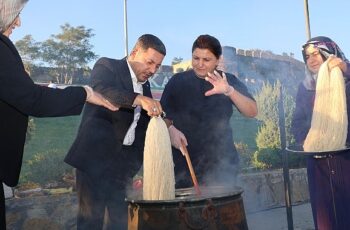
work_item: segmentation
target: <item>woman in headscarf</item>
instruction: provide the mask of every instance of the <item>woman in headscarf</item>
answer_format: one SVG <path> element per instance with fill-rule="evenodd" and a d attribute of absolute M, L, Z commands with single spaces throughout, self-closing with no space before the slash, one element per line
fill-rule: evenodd
<path fill-rule="evenodd" d="M 0 112 L 0 213 L 0 229 L 6 229 L 5 216 L 5 206 L 4 193 L 2 183 L 12 186 L 16 186 L 18 182 L 22 161 L 23 151 L 28 121 L 28 116 L 45 117 L 51 117 L 75 115 L 80 114 L 86 101 L 93 104 L 105 106 L 107 108 L 115 111 L 117 108 L 99 94 L 93 91 L 90 86 L 80 87 L 68 87 L 64 89 L 54 89 L 37 85 L 32 81 L 25 70 L 21 59 L 16 48 L 9 38 L 15 28 L 21 25 L 19 14 L 28 0 L 0 0 Z"/>
<path fill-rule="evenodd" d="M 348 229 L 350 225 L 350 220 L 349 216 L 350 210 L 350 151 L 342 151 L 341 153 L 337 153 L 327 155 L 323 158 L 318 158 L 311 156 L 307 158 L 307 170 L 309 187 L 310 199 L 313 215 L 315 225 L 315 229 L 325 229 L 329 230 L 336 229 Z M 328 69 L 330 70 L 335 67 L 339 67 L 343 74 L 345 82 L 347 105 L 347 112 L 349 115 L 350 101 L 350 80 L 350 64 L 341 50 L 336 43 L 327 37 L 319 36 L 308 40 L 302 48 L 303 59 L 306 65 L 306 75 L 304 80 L 299 86 L 296 98 L 296 108 L 293 117 L 291 130 L 298 145 L 302 146 L 310 129 L 314 104 L 316 84 L 319 70 L 321 65 L 328 59 Z M 349 131 L 347 137 L 347 143 L 349 140 Z"/>

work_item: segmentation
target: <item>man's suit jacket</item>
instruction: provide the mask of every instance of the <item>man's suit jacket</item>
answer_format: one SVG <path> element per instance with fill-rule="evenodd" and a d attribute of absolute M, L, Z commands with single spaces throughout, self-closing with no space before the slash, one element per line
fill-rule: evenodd
<path fill-rule="evenodd" d="M 28 119 L 28 115 L 38 117 L 51 117 L 71 115 L 76 115 L 81 113 L 86 99 L 86 93 L 83 87 L 68 87 L 64 90 L 56 89 L 56 90 L 34 84 L 34 83 L 25 71 L 22 61 L 13 43 L 5 36 L 0 33 L 0 187 L 2 181 L 9 186 L 13 186 L 17 185 L 22 162 L 23 151 L 26 135 Z"/>
<path fill-rule="evenodd" d="M 92 105 L 87 105 L 84 110 L 82 119 L 77 136 L 66 157 L 65 162 L 96 179 L 107 177 L 118 180 L 124 184 L 126 177 L 134 175 L 142 164 L 145 135 L 148 123 L 150 119 L 145 110 L 141 110 L 141 115 L 137 124 L 134 143 L 129 147 L 123 146 L 123 140 L 134 118 L 134 108 L 132 105 L 138 93 L 134 93 L 131 77 L 126 60 L 127 59 L 118 60 L 105 58 L 101 58 L 95 65 L 92 72 L 91 86 L 97 91 L 101 93 L 108 98 L 122 106 L 119 110 L 114 112 Z M 148 80 L 143 86 L 143 95 L 152 97 Z"/>

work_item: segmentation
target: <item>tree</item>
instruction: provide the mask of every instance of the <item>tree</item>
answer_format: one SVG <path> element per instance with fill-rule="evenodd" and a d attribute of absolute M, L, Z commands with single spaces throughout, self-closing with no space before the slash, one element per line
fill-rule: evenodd
<path fill-rule="evenodd" d="M 65 25 L 61 26 L 62 32 L 56 35 L 51 35 L 51 38 L 43 42 L 41 47 L 42 55 L 42 59 L 46 62 L 53 67 L 58 69 L 53 69 L 56 79 L 58 83 L 72 84 L 74 81 L 73 77 L 78 69 L 85 69 L 89 68 L 87 65 L 90 61 L 95 60 L 98 56 L 90 50 L 94 47 L 90 43 L 89 39 L 94 36 L 91 29 L 87 29 L 83 26 L 73 27 L 66 23 Z"/>
<path fill-rule="evenodd" d="M 22 38 L 22 39 L 17 41 L 15 44 L 20 54 L 24 64 L 25 68 L 29 73 L 30 74 L 31 73 L 34 66 L 36 65 L 35 62 L 39 60 L 41 55 L 40 50 L 40 43 L 35 41 L 31 35 L 27 35 Z"/>
<path fill-rule="evenodd" d="M 278 80 L 274 85 L 268 83 L 264 83 L 262 88 L 255 98 L 258 106 L 259 113 L 257 119 L 262 122 L 262 124 L 257 134 L 256 139 L 258 150 L 254 153 L 253 162 L 257 167 L 268 168 L 272 167 L 273 168 L 281 166 L 281 148 L 279 124 L 279 119 L 278 102 L 280 99 L 280 90 L 281 84 Z M 291 121 L 295 103 L 292 97 L 288 94 L 286 90 L 283 90 L 283 99 L 286 131 L 287 143 L 292 143 L 293 139 L 290 131 Z M 289 163 L 293 167 L 301 165 L 302 157 L 296 157 Z"/>
<path fill-rule="evenodd" d="M 280 99 L 280 89 L 281 85 L 280 81 L 276 81 L 276 82 L 273 86 L 269 83 L 264 83 L 260 92 L 256 95 L 256 100 L 258 107 L 258 112 L 257 119 L 262 122 L 262 125 L 257 136 L 257 144 L 258 148 L 280 148 L 280 140 L 279 129 L 278 125 L 279 119 L 278 102 Z M 292 116 L 294 109 L 295 105 L 294 99 L 289 95 L 285 89 L 283 91 L 283 99 L 286 128 L 287 140 L 290 144 L 293 141 L 290 132 L 290 128 Z M 265 135 L 264 133 L 266 129 L 267 133 Z M 268 136 L 270 137 L 263 137 Z"/>

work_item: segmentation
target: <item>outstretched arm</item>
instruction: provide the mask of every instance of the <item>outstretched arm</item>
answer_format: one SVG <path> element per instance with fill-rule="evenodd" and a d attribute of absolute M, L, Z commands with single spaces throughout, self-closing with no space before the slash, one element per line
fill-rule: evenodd
<path fill-rule="evenodd" d="M 119 105 L 114 105 L 108 100 L 100 94 L 92 89 L 90 86 L 84 86 L 87 96 L 86 97 L 86 102 L 97 105 L 102 106 L 108 109 L 113 111 L 117 111 L 119 109 Z"/>

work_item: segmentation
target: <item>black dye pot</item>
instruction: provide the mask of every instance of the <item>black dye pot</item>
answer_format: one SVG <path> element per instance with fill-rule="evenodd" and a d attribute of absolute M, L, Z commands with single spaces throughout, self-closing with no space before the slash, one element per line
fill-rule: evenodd
<path fill-rule="evenodd" d="M 127 198 L 128 206 L 128 230 L 155 230 L 159 229 L 174 230 L 185 230 L 189 229 L 208 230 L 247 230 L 248 228 L 242 199 L 241 195 L 243 191 L 240 187 L 229 188 L 219 187 L 207 187 L 201 189 L 202 194 L 198 196 L 193 188 L 179 189 L 176 190 L 176 198 L 173 200 L 151 201 L 145 200 L 136 200 L 131 197 Z"/>

